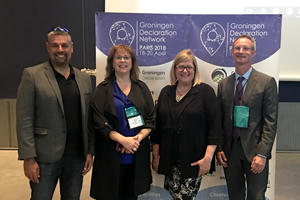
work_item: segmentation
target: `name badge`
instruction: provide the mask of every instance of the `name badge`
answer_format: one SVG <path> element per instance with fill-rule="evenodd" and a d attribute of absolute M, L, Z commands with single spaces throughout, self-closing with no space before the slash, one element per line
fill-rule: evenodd
<path fill-rule="evenodd" d="M 244 128 L 248 128 L 249 114 L 249 107 L 245 106 L 234 106 L 234 127 Z"/>
<path fill-rule="evenodd" d="M 139 115 L 134 117 L 128 118 L 128 120 L 129 128 L 132 129 L 139 127 L 144 125 L 144 121 L 142 115 Z"/>
<path fill-rule="evenodd" d="M 145 125 L 143 118 L 143 116 L 139 114 L 139 113 L 135 107 L 133 106 L 131 107 L 125 108 L 125 112 L 128 123 L 130 129 L 132 129 Z"/>

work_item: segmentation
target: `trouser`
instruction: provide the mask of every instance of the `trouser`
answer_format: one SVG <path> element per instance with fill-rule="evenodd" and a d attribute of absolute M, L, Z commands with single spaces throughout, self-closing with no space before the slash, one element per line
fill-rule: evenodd
<path fill-rule="evenodd" d="M 265 193 L 267 188 L 269 168 L 269 162 L 267 158 L 265 167 L 263 171 L 259 174 L 255 174 L 251 172 L 251 162 L 249 162 L 244 153 L 240 139 L 239 137 L 236 141 L 233 141 L 232 151 L 229 159 L 227 163 L 227 168 L 224 169 L 227 185 L 229 197 L 230 200 L 240 200 L 245 199 L 245 196 L 247 196 L 247 200 L 265 200 Z M 247 192 L 246 190 L 246 186 L 247 184 Z M 245 181 L 247 182 L 245 186 Z"/>
<path fill-rule="evenodd" d="M 40 168 L 40 172 L 39 183 L 35 183 L 30 180 L 30 186 L 32 191 L 31 194 L 31 200 L 51 200 L 56 186 L 59 178 L 60 186 L 61 200 L 79 200 L 82 186 L 83 178 L 82 173 L 84 166 L 84 160 L 82 156 L 77 155 L 75 156 L 64 156 L 58 161 L 54 163 L 38 163 Z"/>

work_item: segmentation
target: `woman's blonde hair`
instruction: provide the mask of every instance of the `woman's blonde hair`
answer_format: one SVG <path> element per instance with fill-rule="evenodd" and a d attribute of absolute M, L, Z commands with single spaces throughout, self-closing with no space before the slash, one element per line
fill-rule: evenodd
<path fill-rule="evenodd" d="M 170 71 L 170 85 L 175 85 L 177 81 L 176 72 L 176 66 L 181 63 L 189 61 L 192 61 L 194 67 L 194 71 L 193 86 L 197 86 L 196 85 L 201 83 L 199 70 L 198 67 L 195 57 L 193 53 L 190 49 L 185 49 L 183 50 L 177 54 L 172 64 Z"/>

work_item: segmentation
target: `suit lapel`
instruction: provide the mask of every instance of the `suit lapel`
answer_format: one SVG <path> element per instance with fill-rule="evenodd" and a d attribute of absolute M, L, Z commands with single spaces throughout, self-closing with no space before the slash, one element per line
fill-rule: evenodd
<path fill-rule="evenodd" d="M 225 84 L 226 89 L 227 99 L 231 99 L 230 110 L 233 110 L 234 99 L 235 85 L 235 76 L 233 73 L 230 77 L 229 75 L 227 82 Z M 231 113 L 231 117 L 232 119 L 232 115 Z"/>
<path fill-rule="evenodd" d="M 235 76 L 233 73 L 232 75 L 228 77 L 228 80 L 226 84 L 226 89 L 228 96 L 232 98 L 233 99 L 234 99 L 234 95 L 235 87 L 234 89 L 235 85 L 234 87 L 235 83 Z"/>
<path fill-rule="evenodd" d="M 78 73 L 78 71 L 77 71 L 73 68 L 74 69 L 75 77 L 76 82 L 79 90 L 81 103 L 81 112 L 82 116 L 85 116 L 86 112 L 85 114 L 85 89 L 83 84 L 83 80 L 81 78 Z"/>
<path fill-rule="evenodd" d="M 54 73 L 53 69 L 50 65 L 49 62 L 46 62 L 45 65 L 45 74 L 54 92 L 56 96 L 62 111 L 64 114 L 64 109 L 62 99 L 61 93 L 55 76 Z"/>
<path fill-rule="evenodd" d="M 257 84 L 258 79 L 258 75 L 257 71 L 253 68 L 248 80 L 244 94 L 242 98 L 242 105 L 247 105 L 249 99 L 251 95 L 252 94 L 256 84 Z"/>

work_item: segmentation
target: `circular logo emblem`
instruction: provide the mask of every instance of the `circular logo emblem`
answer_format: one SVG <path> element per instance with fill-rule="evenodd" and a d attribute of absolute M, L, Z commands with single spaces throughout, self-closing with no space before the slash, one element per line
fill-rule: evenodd
<path fill-rule="evenodd" d="M 116 21 L 111 27 L 109 31 L 109 35 L 110 39 L 113 44 L 113 45 L 122 44 L 130 46 L 134 40 L 135 36 L 135 33 L 133 28 L 128 22 L 124 21 Z"/>

